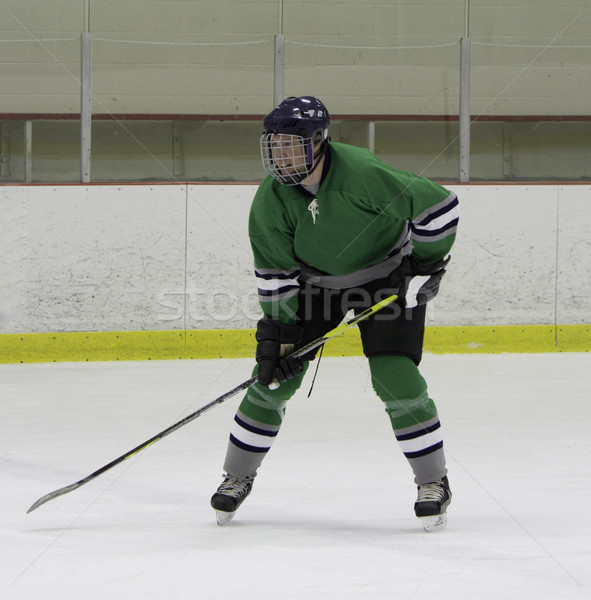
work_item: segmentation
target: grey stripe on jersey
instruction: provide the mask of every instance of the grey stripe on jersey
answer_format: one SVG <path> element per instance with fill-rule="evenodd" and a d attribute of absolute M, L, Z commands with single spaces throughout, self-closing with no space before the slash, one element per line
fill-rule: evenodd
<path fill-rule="evenodd" d="M 327 275 L 320 273 L 310 266 L 302 264 L 301 279 L 317 287 L 333 289 L 348 289 L 363 285 L 374 280 L 387 277 L 392 271 L 399 267 L 404 256 L 409 255 L 412 251 L 412 247 L 408 245 L 402 247 L 402 250 L 395 254 L 389 256 L 381 262 L 366 268 L 346 275 L 338 276 Z"/>
<path fill-rule="evenodd" d="M 454 193 L 450 192 L 449 196 L 444 200 L 424 211 L 411 221 L 412 237 L 414 241 L 427 242 L 440 240 L 456 232 L 459 219 L 458 199 Z"/>

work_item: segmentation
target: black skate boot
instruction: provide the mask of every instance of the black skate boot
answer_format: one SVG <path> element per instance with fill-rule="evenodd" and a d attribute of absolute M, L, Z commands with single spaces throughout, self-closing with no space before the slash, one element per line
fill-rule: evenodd
<path fill-rule="evenodd" d="M 446 528 L 447 518 L 446 510 L 451 501 L 452 494 L 449 485 L 448 478 L 445 476 L 440 480 L 428 483 L 418 486 L 418 496 L 414 506 L 416 516 L 420 519 L 424 529 L 429 532 Z"/>
<path fill-rule="evenodd" d="M 255 475 L 246 477 L 242 479 L 228 474 L 226 474 L 223 481 L 211 499 L 211 505 L 216 511 L 216 518 L 218 525 L 223 525 L 231 521 L 239 507 L 246 498 L 251 492 Z"/>

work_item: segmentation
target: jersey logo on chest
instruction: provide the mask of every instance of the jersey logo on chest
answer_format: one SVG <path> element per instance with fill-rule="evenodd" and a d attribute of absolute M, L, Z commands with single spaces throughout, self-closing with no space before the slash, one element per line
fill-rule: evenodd
<path fill-rule="evenodd" d="M 310 204 L 308 206 L 308 211 L 310 211 L 313 220 L 313 224 L 315 224 L 316 220 L 316 216 L 317 217 L 319 213 L 318 202 L 316 198 L 314 198 Z"/>

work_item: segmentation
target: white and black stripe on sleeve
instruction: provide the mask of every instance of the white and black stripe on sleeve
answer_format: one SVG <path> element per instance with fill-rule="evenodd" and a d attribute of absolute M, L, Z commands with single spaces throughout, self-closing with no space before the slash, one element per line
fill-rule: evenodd
<path fill-rule="evenodd" d="M 458 199 L 452 191 L 447 198 L 424 211 L 411 221 L 412 240 L 422 242 L 431 242 L 438 241 L 452 234 L 456 233 L 459 219 L 459 214 Z"/>
<path fill-rule="evenodd" d="M 282 300 L 296 296 L 299 293 L 300 287 L 298 280 L 300 273 L 300 268 L 298 267 L 288 271 L 284 271 L 273 269 L 255 269 L 255 273 L 257 282 L 259 301 L 264 302 L 269 302 Z"/>

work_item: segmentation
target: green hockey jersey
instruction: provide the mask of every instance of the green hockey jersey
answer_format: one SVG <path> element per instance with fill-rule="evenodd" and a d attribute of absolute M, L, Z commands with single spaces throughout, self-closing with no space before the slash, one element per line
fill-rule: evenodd
<path fill-rule="evenodd" d="M 412 252 L 419 264 L 431 264 L 447 256 L 454 241 L 458 220 L 458 201 L 455 194 L 426 178 L 388 166 L 367 150 L 344 144 L 331 142 L 328 169 L 315 196 L 308 194 L 300 187 L 283 186 L 269 175 L 263 180 L 253 200 L 249 220 L 249 234 L 254 257 L 259 297 L 263 311 L 267 316 L 293 323 L 297 309 L 300 286 L 303 281 L 324 288 L 347 289 L 387 275 L 399 265 L 403 257 Z"/>

